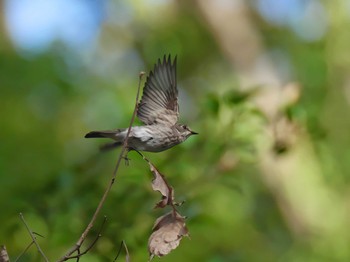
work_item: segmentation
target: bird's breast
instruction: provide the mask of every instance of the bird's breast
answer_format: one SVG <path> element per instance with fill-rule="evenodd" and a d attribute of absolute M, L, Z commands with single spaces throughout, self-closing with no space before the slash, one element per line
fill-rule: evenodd
<path fill-rule="evenodd" d="M 153 125 L 151 126 L 146 126 L 134 127 L 132 134 L 128 141 L 129 146 L 137 150 L 143 151 L 158 152 L 163 151 L 172 147 L 184 141 L 184 138 L 180 135 L 178 131 L 170 127 L 161 125 Z"/>

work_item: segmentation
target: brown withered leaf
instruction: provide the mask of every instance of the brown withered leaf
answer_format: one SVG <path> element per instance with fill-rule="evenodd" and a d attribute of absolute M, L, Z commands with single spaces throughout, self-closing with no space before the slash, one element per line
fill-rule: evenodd
<path fill-rule="evenodd" d="M 188 230 L 185 223 L 185 218 L 180 215 L 177 211 L 173 210 L 172 211 L 158 218 L 155 223 L 153 228 L 153 232 L 149 238 L 148 247 L 150 254 L 150 261 L 154 256 L 158 256 L 158 257 L 166 255 L 178 246 L 183 236 L 188 236 Z"/>
<path fill-rule="evenodd" d="M 3 262 L 8 262 L 10 261 L 8 253 L 5 245 L 0 245 L 0 261 Z"/>
<path fill-rule="evenodd" d="M 149 162 L 150 169 L 154 176 L 154 178 L 152 181 L 152 189 L 155 191 L 159 191 L 162 195 L 162 200 L 157 203 L 155 207 L 158 208 L 163 208 L 167 205 L 173 205 L 174 197 L 174 191 L 172 187 L 168 184 L 164 176 Z"/>

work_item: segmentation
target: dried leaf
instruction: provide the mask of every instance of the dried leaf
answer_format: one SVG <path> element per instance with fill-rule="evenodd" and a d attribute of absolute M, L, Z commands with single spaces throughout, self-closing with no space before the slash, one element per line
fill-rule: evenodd
<path fill-rule="evenodd" d="M 188 236 L 188 230 L 185 224 L 185 218 L 180 215 L 177 211 L 174 210 L 170 212 L 157 219 L 155 223 L 153 228 L 153 232 L 149 239 L 148 246 L 151 260 L 155 256 L 159 257 L 167 254 L 178 246 L 183 236 Z"/>
<path fill-rule="evenodd" d="M 167 205 L 171 205 L 175 203 L 173 203 L 174 197 L 174 193 L 173 189 L 167 182 L 164 176 L 149 162 L 150 169 L 154 176 L 154 178 L 152 181 L 152 189 L 155 191 L 159 191 L 162 195 L 162 200 L 160 201 L 156 204 L 156 208 L 160 207 L 161 208 L 165 207 Z"/>
<path fill-rule="evenodd" d="M 10 261 L 7 250 L 5 245 L 1 245 L 0 248 L 0 261 L 3 262 L 8 262 Z"/>

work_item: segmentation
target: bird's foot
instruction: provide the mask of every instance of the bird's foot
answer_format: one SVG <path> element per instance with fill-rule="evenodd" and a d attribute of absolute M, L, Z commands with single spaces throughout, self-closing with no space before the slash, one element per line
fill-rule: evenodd
<path fill-rule="evenodd" d="M 128 158 L 127 154 L 126 156 L 122 157 L 124 160 L 126 166 L 129 166 L 130 162 L 130 160 L 132 159 Z"/>
<path fill-rule="evenodd" d="M 130 162 L 131 159 L 128 157 L 129 152 L 133 149 L 129 148 L 127 148 L 127 150 L 125 154 L 122 158 L 124 159 L 126 167 L 127 166 L 129 166 Z"/>

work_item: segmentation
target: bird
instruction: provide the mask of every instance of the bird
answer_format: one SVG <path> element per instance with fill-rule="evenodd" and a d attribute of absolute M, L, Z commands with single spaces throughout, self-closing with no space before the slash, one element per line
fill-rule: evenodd
<path fill-rule="evenodd" d="M 179 115 L 177 80 L 177 75 L 176 71 L 177 63 L 177 55 L 172 62 L 170 54 L 167 60 L 165 54 L 162 61 L 159 57 L 158 61 L 148 75 L 143 89 L 143 93 L 141 99 L 137 105 L 137 116 L 144 125 L 140 126 L 132 126 L 130 132 L 125 148 L 129 151 L 133 150 L 137 151 L 156 152 L 160 152 L 168 149 L 183 142 L 192 135 L 197 135 L 198 133 L 193 131 L 186 125 L 178 123 Z M 115 141 L 112 143 L 108 143 L 100 148 L 108 150 L 122 145 L 127 135 L 128 128 L 119 128 L 121 129 L 98 131 L 92 131 L 86 134 L 84 138 L 109 138 Z"/>

